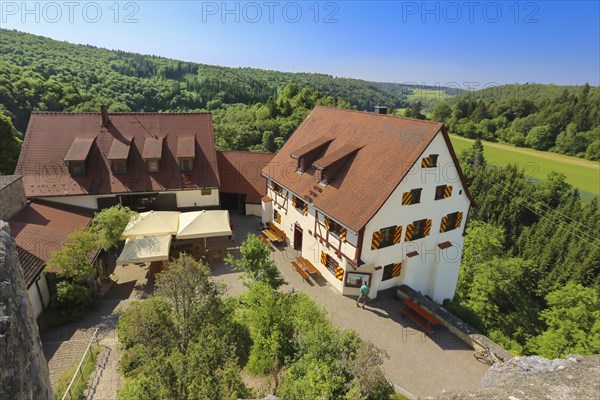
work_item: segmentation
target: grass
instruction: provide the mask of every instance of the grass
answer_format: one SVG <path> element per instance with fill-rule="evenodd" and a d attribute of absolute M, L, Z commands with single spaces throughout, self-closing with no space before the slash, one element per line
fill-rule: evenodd
<path fill-rule="evenodd" d="M 487 142 L 483 142 L 486 161 L 492 165 L 503 166 L 508 164 L 515 163 L 522 169 L 527 176 L 536 180 L 543 180 L 552 170 L 565 175 L 566 181 L 581 192 L 582 198 L 586 200 L 600 195 L 600 163 L 569 156 L 548 152 L 538 151 L 526 148 L 520 148 L 505 144 Z M 453 146 L 457 154 L 472 146 L 474 140 L 454 135 L 450 135 Z"/>
<path fill-rule="evenodd" d="M 93 345 L 91 351 L 93 362 L 90 363 L 89 354 L 83 364 L 83 377 L 74 384 L 71 389 L 72 399 L 84 399 L 84 391 L 90 376 L 95 369 L 97 356 L 98 356 L 102 349 L 100 345 Z M 73 363 L 60 377 L 53 388 L 56 399 L 60 400 L 64 394 L 76 371 L 81 358 L 79 358 L 73 362 Z"/>

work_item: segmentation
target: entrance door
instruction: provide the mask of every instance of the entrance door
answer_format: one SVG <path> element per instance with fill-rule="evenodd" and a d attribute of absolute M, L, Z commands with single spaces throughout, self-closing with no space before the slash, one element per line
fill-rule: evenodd
<path fill-rule="evenodd" d="M 294 229 L 294 249 L 298 251 L 302 251 L 302 239 L 303 231 L 298 224 L 295 224 Z"/>

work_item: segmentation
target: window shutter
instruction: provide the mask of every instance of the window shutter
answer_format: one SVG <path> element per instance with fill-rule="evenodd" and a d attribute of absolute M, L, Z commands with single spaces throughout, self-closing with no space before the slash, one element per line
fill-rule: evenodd
<path fill-rule="evenodd" d="M 321 263 L 326 266 L 327 262 L 327 256 L 325 252 L 323 251 L 321 251 Z"/>
<path fill-rule="evenodd" d="M 442 217 L 440 227 L 440 233 L 444 233 L 446 231 L 447 225 L 446 227 L 447 223 L 448 216 L 446 215 Z"/>
<path fill-rule="evenodd" d="M 292 196 L 292 207 L 295 207 L 296 205 L 296 200 L 297 202 L 296 196 Z"/>
<path fill-rule="evenodd" d="M 375 231 L 377 232 L 373 232 L 372 241 L 371 250 L 375 250 L 379 248 L 380 244 L 380 239 L 381 235 L 380 231 Z"/>
<path fill-rule="evenodd" d="M 325 226 L 328 231 L 329 231 L 330 227 L 331 221 L 326 215 L 325 218 Z"/>
<path fill-rule="evenodd" d="M 343 242 L 347 241 L 346 240 L 346 235 L 347 233 L 346 228 L 342 227 L 341 226 L 340 235 L 340 240 Z"/>
<path fill-rule="evenodd" d="M 279 195 L 283 195 L 283 187 L 280 186 L 278 191 Z"/>
<path fill-rule="evenodd" d="M 424 231 L 424 232 L 423 236 L 425 237 L 429 235 L 430 233 L 431 228 L 432 224 L 432 220 L 430 219 L 428 219 L 425 224 Z"/>
<path fill-rule="evenodd" d="M 269 183 L 269 188 L 272 190 L 274 190 L 274 183 L 275 182 L 271 181 Z"/>
<path fill-rule="evenodd" d="M 411 202 L 412 192 L 410 191 L 408 192 L 404 192 L 402 198 L 402 205 L 407 205 L 411 204 Z"/>
<path fill-rule="evenodd" d="M 303 215 L 306 216 L 308 215 L 308 203 L 304 203 L 303 208 Z"/>
<path fill-rule="evenodd" d="M 410 241 L 412 240 L 412 236 L 414 229 L 414 225 L 412 224 L 411 224 L 407 225 L 407 226 L 405 238 L 405 241 Z"/>
<path fill-rule="evenodd" d="M 422 162 L 421 167 L 424 168 L 428 168 L 430 164 L 430 158 L 428 157 L 426 157 L 422 159 Z"/>
<path fill-rule="evenodd" d="M 281 223 L 281 213 L 277 212 L 275 218 L 276 216 L 275 220 L 277 223 Z"/>
<path fill-rule="evenodd" d="M 336 269 L 336 278 L 340 280 L 341 281 L 343 281 L 344 273 L 344 269 L 340 266 L 338 265 Z"/>
<path fill-rule="evenodd" d="M 402 226 L 396 226 L 394 230 L 393 244 L 399 244 L 401 240 L 402 230 Z"/>
<path fill-rule="evenodd" d="M 452 186 L 446 186 L 444 189 L 444 198 L 447 198 L 451 196 L 452 194 Z"/>
<path fill-rule="evenodd" d="M 397 263 L 393 265 L 392 273 L 392 277 L 396 277 L 400 276 L 401 269 L 402 263 Z"/>
<path fill-rule="evenodd" d="M 463 214 L 462 212 L 458 212 L 457 217 L 456 216 L 455 228 L 459 228 L 460 227 L 462 222 Z"/>

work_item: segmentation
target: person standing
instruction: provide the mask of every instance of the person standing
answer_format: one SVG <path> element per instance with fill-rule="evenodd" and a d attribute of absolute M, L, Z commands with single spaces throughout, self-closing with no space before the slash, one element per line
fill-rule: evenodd
<path fill-rule="evenodd" d="M 360 290 L 360 295 L 356 303 L 356 306 L 359 307 L 361 302 L 362 302 L 362 308 L 364 309 L 369 291 L 369 287 L 366 281 L 361 285 Z"/>

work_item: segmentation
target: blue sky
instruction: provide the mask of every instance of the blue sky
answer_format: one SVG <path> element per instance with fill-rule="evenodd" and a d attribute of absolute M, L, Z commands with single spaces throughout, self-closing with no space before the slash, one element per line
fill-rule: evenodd
<path fill-rule="evenodd" d="M 333 75 L 379 81 L 483 87 L 487 85 L 531 82 L 565 84 L 600 84 L 600 2 L 521 1 L 371 1 L 245 1 L 233 2 L 211 1 L 83 1 L 27 2 L 1 0 L 1 27 L 28 32 L 62 40 L 210 64 L 251 67 L 298 72 L 319 72 Z"/>

